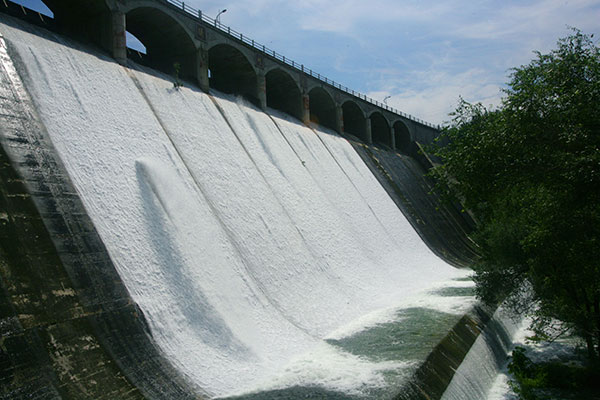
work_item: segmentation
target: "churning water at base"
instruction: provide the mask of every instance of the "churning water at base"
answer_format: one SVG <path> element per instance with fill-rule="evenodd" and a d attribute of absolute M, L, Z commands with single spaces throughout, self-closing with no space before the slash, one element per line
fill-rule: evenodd
<path fill-rule="evenodd" d="M 498 378 L 502 370 L 508 362 L 507 355 L 513 346 L 513 340 L 515 336 L 522 327 L 524 323 L 500 307 L 494 314 L 482 333 L 478 337 L 454 375 L 441 400 L 488 399 L 490 389 Z"/>
<path fill-rule="evenodd" d="M 169 78 L 150 71 L 126 69 L 100 54 L 92 54 L 61 37 L 46 33 L 33 34 L 3 24 L 0 28 L 44 124 L 124 282 L 148 320 L 154 339 L 176 367 L 211 396 L 254 398 L 301 395 L 347 398 L 390 397 L 460 316 L 473 304 L 465 271 L 455 270 L 431 253 L 351 146 L 334 132 L 310 128 L 276 112 L 265 113 L 237 98 L 214 93 L 210 96 L 192 87 L 175 88 Z"/>

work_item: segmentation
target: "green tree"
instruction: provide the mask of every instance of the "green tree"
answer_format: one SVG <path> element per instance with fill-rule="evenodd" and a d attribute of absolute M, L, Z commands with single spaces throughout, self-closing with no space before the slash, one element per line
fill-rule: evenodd
<path fill-rule="evenodd" d="M 552 322 L 558 320 L 585 339 L 590 357 L 600 358 L 600 50 L 589 36 L 575 29 L 571 35 L 558 41 L 556 49 L 547 54 L 535 53 L 535 57 L 529 64 L 513 69 L 501 106 L 494 110 L 488 110 L 480 104 L 470 104 L 461 99 L 450 126 L 445 129 L 434 151 L 443 163 L 432 171 L 443 190 L 458 197 L 478 222 L 473 238 L 479 246 L 481 257 L 474 267 L 478 296 L 488 302 L 508 301 L 514 310 L 534 316 L 534 327 L 538 333 L 548 333 Z"/>

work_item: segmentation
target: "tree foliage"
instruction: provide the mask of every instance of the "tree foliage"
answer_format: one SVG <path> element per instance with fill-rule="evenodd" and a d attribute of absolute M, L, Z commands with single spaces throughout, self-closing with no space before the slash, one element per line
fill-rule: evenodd
<path fill-rule="evenodd" d="M 473 214 L 479 224 L 473 236 L 482 257 L 474 267 L 478 294 L 484 301 L 495 302 L 507 299 L 516 311 L 534 313 L 537 328 L 541 333 L 556 318 L 585 338 L 590 355 L 600 356 L 600 330 L 600 50 L 589 36 L 575 30 L 571 35 L 558 41 L 556 49 L 547 54 L 535 53 L 535 57 L 529 64 L 513 69 L 501 106 L 494 110 L 487 109 L 480 104 L 470 104 L 461 99 L 450 126 L 445 129 L 434 151 L 444 163 L 433 170 L 443 190 L 456 195 Z"/>
<path fill-rule="evenodd" d="M 512 352 L 508 366 L 508 370 L 514 379 L 508 382 L 511 389 L 523 400 L 561 399 L 565 398 L 582 400 L 587 399 L 596 399 L 600 389 L 600 371 L 591 368 L 587 368 L 574 364 L 567 364 L 556 361 L 534 362 L 527 356 L 525 348 L 517 346 Z"/>

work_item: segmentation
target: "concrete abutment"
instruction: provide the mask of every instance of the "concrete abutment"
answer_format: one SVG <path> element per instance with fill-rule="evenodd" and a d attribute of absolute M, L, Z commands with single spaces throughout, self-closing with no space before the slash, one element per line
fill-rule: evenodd
<path fill-rule="evenodd" d="M 259 71 L 257 75 L 257 97 L 259 101 L 259 105 L 262 110 L 266 110 L 267 106 L 266 82 L 266 79 L 265 74 L 263 70 L 259 70 Z"/>
<path fill-rule="evenodd" d="M 127 61 L 126 25 L 126 15 L 122 12 L 116 11 L 111 13 L 111 27 L 112 35 L 111 50 L 113 58 L 121 65 L 126 65 Z"/>
<path fill-rule="evenodd" d="M 210 85 L 209 76 L 209 57 L 208 52 L 203 48 L 197 49 L 197 70 L 196 77 L 199 86 L 201 90 L 207 93 L 209 92 Z"/>
<path fill-rule="evenodd" d="M 338 133 L 342 134 L 344 131 L 344 127 L 343 110 L 342 106 L 340 104 L 336 104 L 335 109 L 335 119 L 336 117 L 335 124 L 335 129 Z"/>

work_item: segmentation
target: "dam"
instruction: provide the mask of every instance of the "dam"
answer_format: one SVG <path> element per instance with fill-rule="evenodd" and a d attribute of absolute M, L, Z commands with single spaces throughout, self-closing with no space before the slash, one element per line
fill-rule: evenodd
<path fill-rule="evenodd" d="M 476 255 L 466 236 L 469 222 L 453 209 L 438 211 L 423 175 L 422 159 L 395 153 L 392 141 L 382 147 L 373 146 L 368 136 L 353 136 L 348 117 L 341 131 L 237 94 L 206 87 L 191 79 L 175 86 L 173 74 L 130 60 L 123 65 L 101 48 L 0 13 L 2 188 L 2 396 L 9 398 L 242 398 L 246 399 L 325 398 L 470 398 L 443 391 L 494 312 L 477 306 L 466 266 Z M 499 348 L 509 344 L 511 326 L 495 329 Z M 486 387 L 467 388 L 468 396 L 479 396 Z"/>

